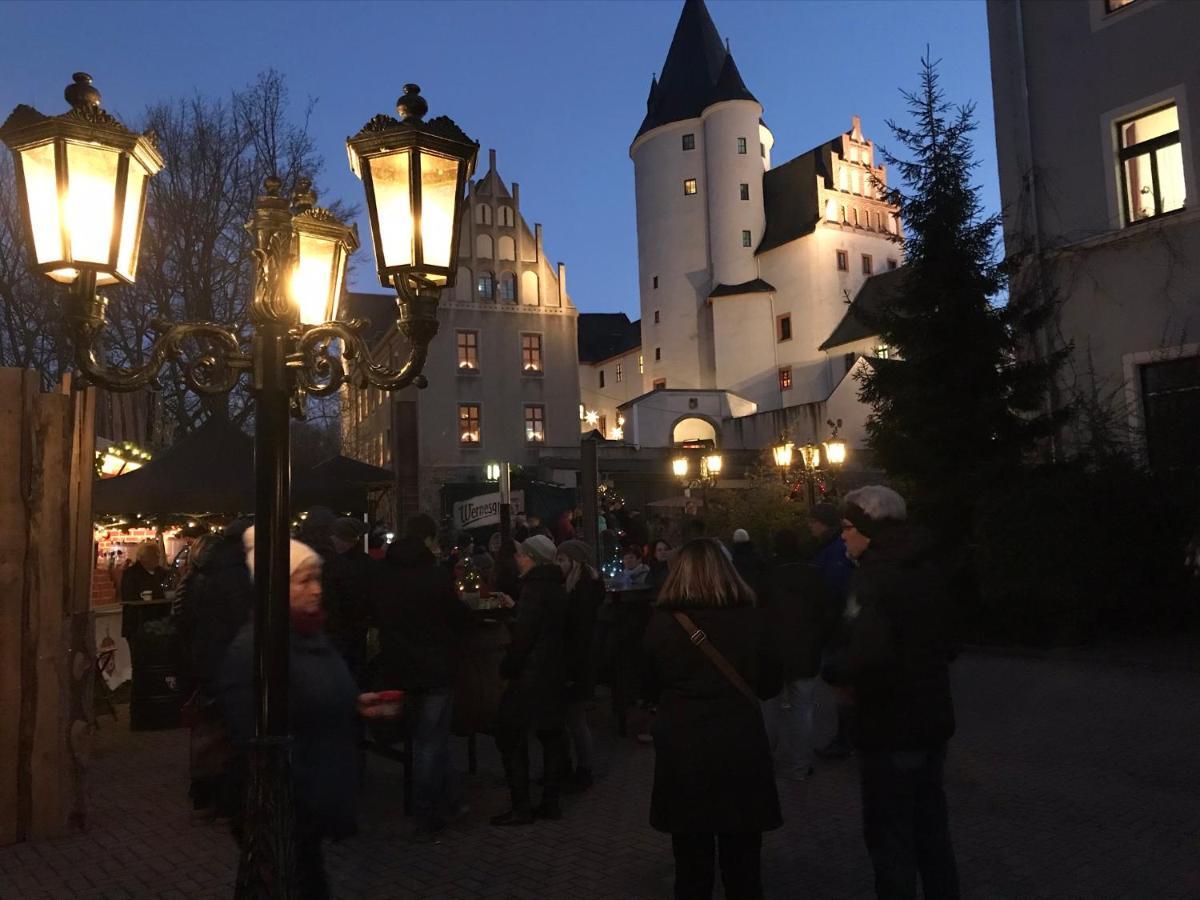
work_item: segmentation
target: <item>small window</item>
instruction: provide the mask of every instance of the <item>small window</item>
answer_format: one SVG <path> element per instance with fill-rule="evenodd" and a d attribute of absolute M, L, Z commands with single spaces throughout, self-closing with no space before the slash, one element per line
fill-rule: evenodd
<path fill-rule="evenodd" d="M 502 274 L 500 282 L 500 300 L 507 302 L 516 302 L 516 297 L 517 283 L 515 273 L 510 272 Z"/>
<path fill-rule="evenodd" d="M 790 314 L 785 314 L 778 317 L 777 322 L 777 338 L 778 342 L 784 342 L 792 339 L 792 326 Z"/>
<path fill-rule="evenodd" d="M 683 151 L 690 151 L 695 149 L 695 135 L 692 133 L 682 135 L 682 147 Z"/>
<path fill-rule="evenodd" d="M 683 191 L 685 196 L 695 195 L 697 192 L 697 180 L 693 178 L 689 179 L 685 179 L 683 183 Z"/>
<path fill-rule="evenodd" d="M 479 299 L 490 301 L 494 298 L 494 279 L 492 274 L 488 272 L 479 275 L 477 281 L 477 294 Z"/>
<path fill-rule="evenodd" d="M 764 143 L 760 143 L 760 157 L 765 159 L 766 155 L 766 148 Z"/>
<path fill-rule="evenodd" d="M 853 218 L 855 227 L 860 227 L 860 213 L 858 207 L 853 207 Z"/>
<path fill-rule="evenodd" d="M 522 369 L 525 374 L 541 374 L 543 370 L 543 356 L 542 335 L 534 333 L 526 333 L 521 336 L 522 346 Z"/>
<path fill-rule="evenodd" d="M 524 419 L 526 442 L 530 444 L 541 444 L 545 442 L 545 408 L 541 405 L 525 405 L 524 410 Z"/>
<path fill-rule="evenodd" d="M 507 227 L 513 227 L 515 220 L 514 212 L 512 208 L 507 206 L 499 206 L 500 216 L 500 225 Z"/>
<path fill-rule="evenodd" d="M 456 335 L 458 372 L 469 373 L 477 372 L 479 367 L 478 356 L 478 332 L 459 330 Z"/>
<path fill-rule="evenodd" d="M 873 350 L 875 357 L 882 359 L 889 359 L 890 355 L 890 347 L 884 343 L 875 347 Z"/>
<path fill-rule="evenodd" d="M 622 383 L 623 379 L 623 367 L 621 363 L 617 363 L 615 366 L 615 380 L 617 384 Z"/>
<path fill-rule="evenodd" d="M 1184 168 L 1177 108 L 1173 103 L 1118 124 L 1119 150 L 1125 218 L 1128 224 L 1178 210 L 1184 206 L 1185 198 Z"/>
<path fill-rule="evenodd" d="M 752 246 L 752 236 L 750 230 L 742 230 L 742 246 L 747 248 Z"/>
<path fill-rule="evenodd" d="M 1110 14 L 1121 10 L 1134 3 L 1136 0 L 1105 0 L 1106 13 Z"/>
<path fill-rule="evenodd" d="M 659 285 L 659 280 L 658 276 L 653 276 L 652 281 L 652 285 L 653 289 L 658 289 Z"/>
<path fill-rule="evenodd" d="M 655 309 L 654 314 L 654 324 L 660 324 L 660 310 Z"/>
<path fill-rule="evenodd" d="M 739 186 L 740 200 L 746 201 L 750 200 L 749 187 L 747 183 L 741 183 Z"/>
<path fill-rule="evenodd" d="M 667 382 L 666 379 L 655 379 L 653 383 L 653 390 L 665 390 L 667 386 Z"/>
<path fill-rule="evenodd" d="M 737 137 L 737 153 L 743 155 L 747 153 L 747 141 L 745 137 Z"/>
<path fill-rule="evenodd" d="M 644 374 L 644 355 L 639 354 L 638 361 L 638 368 L 639 374 Z"/>
<path fill-rule="evenodd" d="M 792 369 L 790 366 L 780 367 L 778 374 L 780 391 L 790 390 L 792 386 Z"/>
<path fill-rule="evenodd" d="M 866 275 L 871 275 L 873 272 L 873 261 L 871 256 L 867 254 L 863 254 L 861 258 L 862 266 L 862 273 Z"/>
<path fill-rule="evenodd" d="M 604 389 L 606 385 L 605 374 L 604 370 L 602 368 L 598 373 L 598 385 L 600 389 Z"/>
<path fill-rule="evenodd" d="M 836 250 L 836 266 L 838 271 L 848 271 L 848 252 L 844 250 Z"/>
<path fill-rule="evenodd" d="M 847 213 L 847 209 L 844 204 L 840 206 L 841 220 L 842 224 L 848 224 Z"/>
<path fill-rule="evenodd" d="M 479 445 L 481 441 L 481 432 L 480 428 L 481 416 L 481 409 L 479 404 L 459 404 L 458 411 L 459 441 L 461 445 Z"/>
<path fill-rule="evenodd" d="M 892 258 L 887 258 L 887 268 L 889 271 L 894 270 L 898 268 L 898 263 L 896 259 Z"/>
<path fill-rule="evenodd" d="M 826 219 L 831 222 L 836 222 L 838 213 L 837 210 L 837 205 L 835 201 L 831 199 L 826 201 Z"/>
<path fill-rule="evenodd" d="M 655 361 L 661 361 L 661 347 L 655 347 Z"/>
<path fill-rule="evenodd" d="M 491 225 L 491 207 L 485 203 L 481 203 L 476 206 L 476 224 Z"/>

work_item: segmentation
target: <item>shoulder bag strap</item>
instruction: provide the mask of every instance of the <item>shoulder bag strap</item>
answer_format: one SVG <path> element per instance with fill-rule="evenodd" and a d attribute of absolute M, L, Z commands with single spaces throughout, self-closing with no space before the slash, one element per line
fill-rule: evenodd
<path fill-rule="evenodd" d="M 761 712 L 760 700 L 757 695 L 729 662 L 709 641 L 705 632 L 697 627 L 696 623 L 685 613 L 676 610 L 672 615 L 689 636 L 691 643 L 697 646 L 730 683 Z"/>

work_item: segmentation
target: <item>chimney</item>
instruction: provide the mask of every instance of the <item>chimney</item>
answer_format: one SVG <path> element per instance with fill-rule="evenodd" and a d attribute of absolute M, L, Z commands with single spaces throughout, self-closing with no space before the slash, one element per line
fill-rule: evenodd
<path fill-rule="evenodd" d="M 535 261 L 541 261 L 543 257 L 543 249 L 542 226 L 540 223 L 535 223 Z"/>
<path fill-rule="evenodd" d="M 496 150 L 492 147 L 489 151 L 489 171 L 496 171 Z"/>
<path fill-rule="evenodd" d="M 862 141 L 861 120 L 859 115 L 852 115 L 852 122 L 851 135 L 854 140 L 858 141 Z"/>

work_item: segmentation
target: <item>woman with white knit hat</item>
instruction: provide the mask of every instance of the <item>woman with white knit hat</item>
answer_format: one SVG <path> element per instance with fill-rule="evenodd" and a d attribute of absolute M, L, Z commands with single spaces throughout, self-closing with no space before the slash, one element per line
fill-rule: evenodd
<path fill-rule="evenodd" d="M 295 540 L 290 541 L 289 590 L 290 645 L 289 660 L 289 732 L 292 739 L 291 768 L 295 806 L 297 877 L 302 898 L 329 897 L 321 849 L 324 838 L 338 839 L 354 833 L 359 791 L 359 744 L 362 734 L 360 716 L 377 717 L 398 715 L 399 704 L 373 693 L 361 695 L 345 662 L 323 632 L 325 614 L 321 604 L 321 557 L 310 546 Z M 235 745 L 247 749 L 254 736 L 254 683 L 253 668 L 254 622 L 247 624 L 228 649 L 217 684 L 218 697 Z M 253 577 L 255 530 L 252 526 L 243 537 L 248 563 Z"/>

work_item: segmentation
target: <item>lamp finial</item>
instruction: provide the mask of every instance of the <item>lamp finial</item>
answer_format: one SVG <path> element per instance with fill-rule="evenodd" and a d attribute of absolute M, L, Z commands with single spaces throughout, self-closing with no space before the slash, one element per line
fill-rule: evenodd
<path fill-rule="evenodd" d="M 73 76 L 73 83 L 64 90 L 64 97 L 73 108 L 81 110 L 90 107 L 98 109 L 101 103 L 101 96 L 99 90 L 93 86 L 91 75 L 83 72 L 75 72 Z"/>

